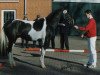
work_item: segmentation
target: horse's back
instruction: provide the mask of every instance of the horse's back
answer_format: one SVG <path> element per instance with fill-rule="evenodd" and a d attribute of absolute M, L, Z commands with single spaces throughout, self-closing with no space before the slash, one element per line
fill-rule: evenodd
<path fill-rule="evenodd" d="M 35 21 L 34 21 L 22 20 L 23 22 L 31 25 L 32 27 L 33 25 Z"/>
<path fill-rule="evenodd" d="M 11 24 L 10 22 L 10 25 L 6 27 L 4 28 L 6 29 L 4 29 L 7 36 L 10 37 L 15 37 L 23 35 L 27 35 L 28 33 L 31 29 L 31 25 L 29 24 L 27 24 L 20 20 L 14 20 L 14 22 L 13 20 Z M 12 36 L 9 36 L 10 35 Z"/>

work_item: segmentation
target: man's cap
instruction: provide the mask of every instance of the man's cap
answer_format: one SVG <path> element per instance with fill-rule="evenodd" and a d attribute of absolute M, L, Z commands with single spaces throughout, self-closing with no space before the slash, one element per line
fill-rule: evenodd
<path fill-rule="evenodd" d="M 66 14 L 67 12 L 67 10 L 64 10 L 63 13 Z"/>

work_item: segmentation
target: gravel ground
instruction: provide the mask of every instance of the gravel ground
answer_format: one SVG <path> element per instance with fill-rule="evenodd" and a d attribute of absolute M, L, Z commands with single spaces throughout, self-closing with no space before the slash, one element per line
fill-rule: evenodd
<path fill-rule="evenodd" d="M 72 53 L 56 52 L 46 52 L 45 59 L 45 64 L 47 68 L 46 69 L 42 69 L 40 65 L 39 56 L 40 58 L 40 52 L 26 51 L 25 52 L 25 48 L 20 48 L 20 46 L 16 45 L 18 46 L 14 47 L 13 48 L 14 57 L 16 62 L 16 67 L 12 68 L 9 65 L 8 60 L 6 60 L 5 66 L 1 69 L 0 70 L 0 75 L 99 75 L 100 73 L 100 63 L 99 65 L 100 61 L 100 53 L 98 52 L 98 57 L 97 68 L 94 69 L 90 69 L 83 66 L 82 64 L 85 64 L 87 62 L 88 58 L 88 53 Z M 69 43 L 70 49 L 87 49 L 87 43 L 86 39 L 83 39 L 77 36 L 76 37 L 70 36 L 69 39 Z M 98 51 L 99 51 L 100 47 L 100 42 L 99 38 L 98 38 L 96 46 Z M 56 37 L 56 48 L 59 48 L 59 37 Z M 20 43 L 20 39 L 16 41 L 18 42 L 16 43 Z"/>

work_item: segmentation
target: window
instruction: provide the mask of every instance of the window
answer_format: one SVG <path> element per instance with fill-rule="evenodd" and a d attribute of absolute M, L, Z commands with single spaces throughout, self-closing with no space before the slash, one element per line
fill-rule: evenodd
<path fill-rule="evenodd" d="M 1 29 L 3 27 L 4 23 L 5 23 L 10 20 L 12 21 L 12 20 L 16 19 L 16 10 L 1 10 Z"/>
<path fill-rule="evenodd" d="M 19 0 L 0 0 L 0 2 L 19 2 Z"/>
<path fill-rule="evenodd" d="M 100 3 L 100 0 L 53 0 L 53 2 L 82 2 L 95 3 Z"/>

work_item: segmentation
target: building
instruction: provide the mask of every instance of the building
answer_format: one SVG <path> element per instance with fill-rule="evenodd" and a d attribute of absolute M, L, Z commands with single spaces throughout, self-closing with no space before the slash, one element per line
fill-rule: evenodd
<path fill-rule="evenodd" d="M 0 28 L 2 28 L 2 27 L 7 20 L 12 19 L 10 20 L 17 19 L 22 19 L 26 16 L 27 16 L 29 20 L 34 20 L 38 14 L 39 15 L 42 17 L 44 17 L 48 15 L 52 10 L 52 0 L 0 0 Z"/>
<path fill-rule="evenodd" d="M 92 10 L 94 18 L 95 18 L 97 25 L 97 35 L 100 36 L 100 0 L 53 0 L 52 5 L 53 11 L 63 6 L 66 6 L 66 10 L 67 9 L 69 14 L 74 18 L 74 22 L 77 26 L 78 23 L 79 27 L 81 24 L 81 26 L 85 26 L 88 20 L 87 19 L 84 13 L 85 10 L 90 9 Z M 84 32 L 80 31 L 79 32 L 79 33 L 76 31 L 72 29 L 71 35 L 80 35 Z"/>
<path fill-rule="evenodd" d="M 69 13 L 74 19 L 75 24 L 78 24 L 84 26 L 87 20 L 86 19 L 86 18 L 83 13 L 85 11 L 83 10 L 89 9 L 93 10 L 94 18 L 96 19 L 97 23 L 97 34 L 100 35 L 100 20 L 99 22 L 100 18 L 100 8 L 99 10 L 100 4 L 100 0 L 0 0 L 0 29 L 1 29 L 5 22 L 10 19 L 12 20 L 15 19 L 23 19 L 26 15 L 28 18 L 28 20 L 34 20 L 38 14 L 39 15 L 42 17 L 43 17 L 47 16 L 50 12 L 60 8 L 60 7 L 65 6 L 66 6 L 67 9 Z M 79 35 L 78 33 L 72 30 L 72 34 L 70 35 Z"/>

